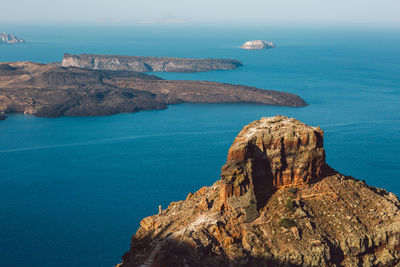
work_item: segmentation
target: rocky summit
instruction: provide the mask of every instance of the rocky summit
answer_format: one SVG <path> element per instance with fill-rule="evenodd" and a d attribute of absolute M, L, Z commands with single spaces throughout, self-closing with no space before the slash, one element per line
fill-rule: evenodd
<path fill-rule="evenodd" d="M 141 266 L 400 266 L 400 202 L 394 194 L 368 185 L 363 181 L 338 173 L 326 164 L 323 143 L 323 131 L 317 127 L 311 127 L 292 118 L 277 116 L 272 118 L 263 118 L 244 127 L 229 150 L 226 164 L 222 168 L 221 179 L 211 186 L 202 188 L 194 194 L 190 193 L 184 201 L 173 202 L 164 210 L 160 210 L 158 214 L 143 219 L 140 223 L 140 227 L 133 237 L 130 249 L 123 257 L 120 267 Z"/>

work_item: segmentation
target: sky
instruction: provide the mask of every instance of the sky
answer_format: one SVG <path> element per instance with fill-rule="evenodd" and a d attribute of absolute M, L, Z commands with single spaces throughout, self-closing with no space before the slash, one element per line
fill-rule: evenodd
<path fill-rule="evenodd" d="M 0 23 L 31 22 L 90 23 L 112 23 L 116 24 L 160 21 L 160 18 L 168 14 L 177 18 L 181 21 L 186 21 L 190 23 L 247 24 L 255 23 L 266 24 L 304 24 L 375 25 L 382 25 L 400 27 L 400 0 L 239 0 L 109 0 L 0 0 Z"/>

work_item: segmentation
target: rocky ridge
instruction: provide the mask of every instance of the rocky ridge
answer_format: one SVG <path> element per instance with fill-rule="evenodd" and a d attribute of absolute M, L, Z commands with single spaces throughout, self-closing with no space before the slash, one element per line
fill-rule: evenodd
<path fill-rule="evenodd" d="M 15 113 L 23 113 L 43 117 L 74 116 L 94 116 L 133 112 L 152 109 L 166 109 L 168 104 L 174 104 L 186 102 L 199 103 L 223 103 L 227 102 L 242 103 L 255 103 L 299 107 L 307 105 L 299 96 L 288 93 L 259 89 L 251 87 L 212 82 L 182 81 L 168 81 L 152 75 L 147 75 L 139 72 L 83 69 L 72 67 L 63 67 L 53 64 L 48 65 L 29 62 L 14 62 L 12 63 L 0 63 L 0 114 Z"/>
<path fill-rule="evenodd" d="M 194 194 L 190 193 L 184 201 L 173 202 L 158 214 L 143 219 L 137 232 L 132 238 L 130 250 L 123 257 L 120 267 L 139 266 L 400 266 L 400 202 L 395 195 L 384 190 L 367 185 L 363 182 L 336 172 L 326 164 L 323 143 L 323 130 L 308 126 L 296 120 L 282 116 L 277 116 L 272 118 L 263 118 L 248 125 L 238 135 L 228 153 L 227 162 L 222 168 L 221 179 L 211 186 L 202 188 Z"/>
<path fill-rule="evenodd" d="M 233 59 L 207 59 L 185 58 L 163 57 L 124 56 L 120 55 L 100 55 L 86 54 L 78 55 L 64 54 L 61 65 L 64 67 L 75 67 L 102 70 L 122 70 L 142 72 L 150 72 L 154 71 L 161 72 L 201 72 L 215 70 L 231 70 L 243 65 L 240 61 Z"/>
<path fill-rule="evenodd" d="M 0 33 L 0 45 L 1 43 L 14 44 L 19 43 L 23 43 L 26 41 L 22 39 L 11 34 L 8 34 L 4 32 L 2 33 Z"/>
<path fill-rule="evenodd" d="M 253 41 L 248 41 L 243 44 L 240 48 L 250 50 L 259 50 L 266 49 L 275 48 L 277 47 L 274 43 L 261 40 L 255 40 Z"/>

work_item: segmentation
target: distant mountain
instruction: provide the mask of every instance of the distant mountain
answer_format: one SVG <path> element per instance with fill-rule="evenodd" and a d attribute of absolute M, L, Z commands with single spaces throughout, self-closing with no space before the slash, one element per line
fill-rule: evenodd
<path fill-rule="evenodd" d="M 151 20 L 143 20 L 138 23 L 145 24 L 183 24 L 188 22 L 186 20 L 171 14 L 167 14 L 162 17 L 157 19 Z"/>

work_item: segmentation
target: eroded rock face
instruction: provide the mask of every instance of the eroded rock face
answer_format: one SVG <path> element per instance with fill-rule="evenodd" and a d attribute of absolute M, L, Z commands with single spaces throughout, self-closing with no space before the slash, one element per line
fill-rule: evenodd
<path fill-rule="evenodd" d="M 323 133 L 321 129 L 308 126 L 294 119 L 290 119 L 283 116 L 278 116 L 271 118 L 264 118 L 249 124 L 239 133 L 229 151 L 226 164 L 222 167 L 221 180 L 221 199 L 225 201 L 231 196 L 240 197 L 249 194 L 254 196 L 258 208 L 262 208 L 265 204 L 269 195 L 279 187 L 295 187 L 304 185 L 313 180 L 321 179 L 325 165 L 325 152 L 323 146 Z"/>
<path fill-rule="evenodd" d="M 384 190 L 369 186 L 364 182 L 336 173 L 325 164 L 321 130 L 282 116 L 271 118 L 264 118 L 245 127 L 236 139 L 229 152 L 227 164 L 223 168 L 221 180 L 209 187 L 203 187 L 194 194 L 190 193 L 184 201 L 173 202 L 158 214 L 143 219 L 137 232 L 133 237 L 130 249 L 123 257 L 120 267 L 145 266 L 310 266 L 400 266 L 400 202 L 395 195 Z M 267 197 L 261 206 L 259 201 L 262 191 Z M 297 171 L 283 179 L 288 168 Z M 259 160 L 261 169 L 271 169 L 267 172 L 258 170 Z M 260 178 L 267 183 L 256 182 Z M 288 163 L 282 165 L 284 157 Z M 233 189 L 226 189 L 230 183 Z"/>

